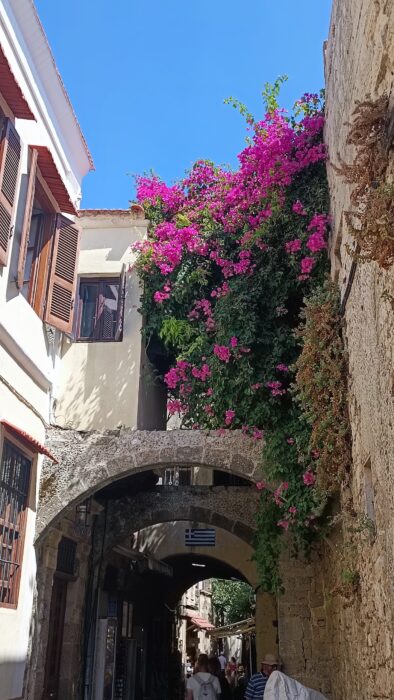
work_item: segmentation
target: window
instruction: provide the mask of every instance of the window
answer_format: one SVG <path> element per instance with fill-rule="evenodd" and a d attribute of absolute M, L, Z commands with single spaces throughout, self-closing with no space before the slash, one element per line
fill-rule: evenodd
<path fill-rule="evenodd" d="M 0 606 L 16 607 L 18 600 L 19 584 L 23 554 L 24 538 L 26 523 L 30 478 L 32 461 L 12 443 L 5 439 L 0 470 Z"/>
<path fill-rule="evenodd" d="M 105 278 L 101 279 L 81 278 L 79 283 L 78 306 L 76 336 L 77 340 L 88 342 L 101 341 L 116 341 L 121 340 L 123 321 L 123 307 L 124 285 L 121 278 Z"/>

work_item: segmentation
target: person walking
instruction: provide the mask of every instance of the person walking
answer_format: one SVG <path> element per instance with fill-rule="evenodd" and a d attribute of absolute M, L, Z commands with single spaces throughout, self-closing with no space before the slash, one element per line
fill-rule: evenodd
<path fill-rule="evenodd" d="M 208 668 L 212 675 L 216 676 L 219 680 L 221 691 L 220 700 L 231 700 L 231 693 L 230 686 L 224 672 L 221 669 L 220 663 L 218 657 L 210 657 L 208 663 Z"/>
<path fill-rule="evenodd" d="M 224 651 L 221 651 L 218 657 L 220 663 L 221 669 L 224 672 L 226 668 L 227 663 L 227 659 L 223 652 Z"/>
<path fill-rule="evenodd" d="M 186 689 L 186 700 L 216 700 L 221 695 L 221 689 L 219 679 L 209 671 L 208 660 L 208 656 L 205 654 L 200 654 L 197 661 L 194 675 L 187 679 Z"/>
<path fill-rule="evenodd" d="M 273 671 L 277 670 L 278 666 L 280 665 L 278 659 L 272 654 L 266 654 L 261 663 L 261 671 L 251 676 L 245 692 L 244 700 L 263 700 L 265 688 L 269 677 Z"/>
<path fill-rule="evenodd" d="M 240 663 L 237 670 L 236 685 L 234 690 L 233 695 L 234 700 L 244 700 L 245 693 L 248 682 L 248 678 L 245 672 L 245 667 Z"/>

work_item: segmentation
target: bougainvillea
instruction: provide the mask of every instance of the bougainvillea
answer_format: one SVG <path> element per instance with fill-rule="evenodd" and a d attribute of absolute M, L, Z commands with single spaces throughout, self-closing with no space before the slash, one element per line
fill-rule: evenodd
<path fill-rule="evenodd" d="M 309 451 L 310 427 L 293 393 L 294 365 L 301 350 L 296 333 L 305 299 L 323 281 L 327 270 L 328 199 L 322 131 L 324 122 L 320 95 L 306 95 L 297 103 L 295 113 L 288 116 L 270 96 L 269 110 L 261 121 L 248 120 L 250 134 L 247 147 L 238 155 L 239 167 L 233 171 L 199 160 L 182 181 L 170 187 L 155 177 L 137 179 L 137 196 L 151 222 L 148 239 L 138 244 L 137 271 L 143 283 L 141 311 L 146 319 L 144 333 L 150 344 L 166 354 L 168 365 L 163 377 L 169 391 L 168 414 L 179 414 L 182 427 L 219 430 L 240 429 L 253 440 L 261 440 L 263 456 L 271 486 L 262 488 L 262 505 L 258 520 L 260 541 L 257 545 L 257 558 L 272 529 L 276 534 L 297 528 L 307 542 L 313 539 L 318 513 L 324 500 L 316 489 L 313 459 Z M 278 587 L 276 543 L 271 567 L 261 569 L 262 585 L 270 591 Z M 273 456 L 279 453 L 281 462 L 274 464 Z"/>

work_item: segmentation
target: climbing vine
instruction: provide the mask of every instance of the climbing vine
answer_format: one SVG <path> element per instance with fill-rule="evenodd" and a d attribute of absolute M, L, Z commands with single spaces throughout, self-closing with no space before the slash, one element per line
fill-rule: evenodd
<path fill-rule="evenodd" d="M 362 102 L 357 102 L 346 141 L 346 143 L 355 147 L 355 157 L 352 163 L 341 162 L 335 169 L 352 188 L 350 197 L 353 208 L 344 214 L 350 231 L 358 246 L 356 251 L 349 251 L 361 261 L 375 261 L 383 268 L 387 268 L 394 263 L 394 184 L 388 181 L 387 175 L 388 163 L 389 100 L 385 95 L 374 101 L 367 99 Z"/>
<path fill-rule="evenodd" d="M 156 176 L 137 178 L 137 196 L 150 222 L 148 239 L 137 244 L 136 268 L 143 284 L 141 311 L 145 318 L 144 332 L 148 349 L 166 357 L 167 367 L 163 377 L 169 392 L 168 416 L 177 414 L 184 428 L 224 431 L 237 428 L 262 445 L 262 462 L 267 481 L 258 483 L 262 495 L 258 519 L 256 557 L 263 588 L 270 591 L 280 588 L 278 565 L 281 533 L 292 530 L 297 546 L 305 548 L 316 538 L 326 498 L 325 486 L 316 486 L 316 471 L 328 463 L 328 452 L 335 452 L 340 440 L 335 439 L 330 449 L 325 447 L 325 418 L 318 404 L 325 387 L 315 394 L 311 387 L 320 351 L 307 344 L 312 321 L 307 318 L 299 333 L 307 297 L 317 306 L 327 302 L 312 294 L 323 285 L 327 273 L 328 197 L 322 132 L 324 121 L 321 95 L 304 95 L 289 115 L 279 108 L 277 100 L 281 78 L 270 91 L 266 85 L 264 95 L 267 112 L 262 120 L 256 122 L 245 108 L 237 103 L 248 122 L 247 146 L 239 155 L 239 167 L 234 171 L 199 160 L 183 180 L 169 187 Z M 334 421 L 343 419 L 341 411 L 333 406 L 331 433 L 340 432 Z M 322 339 L 323 344 L 333 339 L 339 328 L 336 324 Z M 335 344 L 333 363 L 340 356 Z M 334 373 L 328 392 L 339 377 Z M 304 346 L 304 360 L 297 361 Z M 328 348 L 323 361 L 329 362 Z M 326 409 L 332 398 L 325 398 Z"/>

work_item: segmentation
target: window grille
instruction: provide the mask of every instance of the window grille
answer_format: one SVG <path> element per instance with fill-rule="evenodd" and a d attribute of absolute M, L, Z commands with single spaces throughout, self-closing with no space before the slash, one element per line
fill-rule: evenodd
<path fill-rule="evenodd" d="M 162 481 L 162 486 L 172 486 L 174 487 L 191 485 L 191 468 L 171 468 L 165 469 Z"/>
<path fill-rule="evenodd" d="M 26 523 L 29 486 L 32 462 L 13 444 L 5 440 L 0 471 L 0 606 L 17 606 L 19 585 L 23 554 L 24 538 Z"/>
<path fill-rule="evenodd" d="M 75 561 L 76 549 L 77 543 L 69 538 L 62 537 L 59 543 L 58 548 L 57 563 L 56 570 L 59 572 L 73 576 L 74 576 L 75 572 Z"/>

